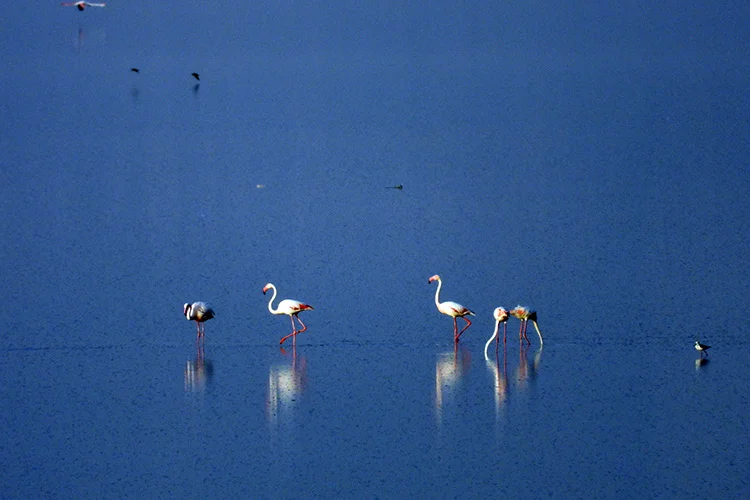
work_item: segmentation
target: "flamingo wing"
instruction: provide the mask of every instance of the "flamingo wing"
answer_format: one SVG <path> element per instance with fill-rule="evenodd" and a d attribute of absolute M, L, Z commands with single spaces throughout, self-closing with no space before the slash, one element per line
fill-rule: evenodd
<path fill-rule="evenodd" d="M 468 315 L 474 315 L 474 313 L 463 305 L 450 301 L 440 303 L 439 309 L 441 313 L 448 315 L 452 317 L 460 317 Z"/>
<path fill-rule="evenodd" d="M 309 305 L 300 302 L 292 299 L 283 299 L 279 304 L 277 309 L 284 314 L 291 315 L 297 314 L 302 311 L 307 310 L 313 309 L 313 307 Z"/>

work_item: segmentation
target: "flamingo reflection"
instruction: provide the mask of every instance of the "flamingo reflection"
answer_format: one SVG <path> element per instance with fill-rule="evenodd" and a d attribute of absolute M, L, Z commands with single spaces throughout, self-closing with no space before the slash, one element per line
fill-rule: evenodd
<path fill-rule="evenodd" d="M 211 379 L 213 375 L 213 363 L 205 358 L 205 347 L 203 341 L 197 340 L 196 345 L 197 352 L 194 360 L 186 362 L 184 373 L 184 384 L 186 392 L 203 392 L 207 384 Z"/>
<path fill-rule="evenodd" d="M 493 375 L 494 379 L 494 392 L 496 416 L 499 416 L 502 407 L 507 398 L 508 387 L 507 370 L 507 347 L 505 344 L 504 347 L 502 357 L 502 371 L 500 365 L 500 355 L 497 350 L 493 358 L 485 356 L 486 364 Z"/>
<path fill-rule="evenodd" d="M 268 390 L 266 405 L 267 417 L 270 423 L 275 424 L 280 413 L 286 408 L 292 408 L 295 404 L 296 400 L 305 389 L 307 384 L 306 369 L 306 358 L 303 356 L 298 360 L 295 347 L 293 347 L 291 357 L 291 363 L 286 362 L 269 367 Z M 282 348 L 281 353 L 286 355 L 288 353 Z"/>
<path fill-rule="evenodd" d="M 530 348 L 529 344 L 524 345 L 523 340 L 519 340 L 519 365 L 516 372 L 516 377 L 518 385 L 521 389 L 527 387 L 529 381 L 534 379 L 540 368 L 543 346 L 540 346 L 536 353 L 534 355 L 533 362 L 529 362 L 527 358 L 527 353 Z"/>
<path fill-rule="evenodd" d="M 435 390 L 436 394 L 435 401 L 437 424 L 442 425 L 442 412 L 445 400 L 447 396 L 457 394 L 459 389 L 461 380 L 464 374 L 468 372 L 470 367 L 471 356 L 468 352 L 464 352 L 462 348 L 459 344 L 454 344 L 454 351 L 439 354 L 436 362 L 435 383 Z"/>

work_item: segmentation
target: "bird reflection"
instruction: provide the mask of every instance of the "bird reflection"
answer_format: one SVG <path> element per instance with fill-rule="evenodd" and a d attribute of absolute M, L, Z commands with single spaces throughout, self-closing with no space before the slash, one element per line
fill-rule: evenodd
<path fill-rule="evenodd" d="M 280 413 L 286 408 L 292 408 L 298 398 L 305 389 L 307 384 L 306 369 L 306 360 L 304 356 L 298 359 L 295 346 L 291 354 L 291 362 L 280 363 L 269 368 L 268 391 L 266 405 L 267 417 L 270 424 L 276 424 Z M 287 351 L 281 348 L 281 353 L 288 356 Z"/>
<path fill-rule="evenodd" d="M 196 340 L 196 348 L 197 352 L 194 360 L 186 362 L 184 374 L 184 383 L 186 392 L 203 392 L 207 384 L 211 379 L 213 375 L 213 363 L 205 358 L 205 348 L 203 340 Z"/>
<path fill-rule="evenodd" d="M 507 372 L 507 347 L 504 345 L 502 356 L 502 371 L 500 365 L 500 354 L 497 350 L 494 357 L 488 356 L 485 357 L 486 363 L 494 377 L 494 392 L 496 416 L 499 416 L 503 405 L 507 398 L 508 385 Z"/>
<path fill-rule="evenodd" d="M 535 354 L 532 362 L 529 362 L 527 358 L 527 353 L 531 346 L 521 341 L 519 344 L 519 365 L 516 372 L 517 381 L 519 388 L 525 388 L 530 380 L 533 380 L 538 372 L 541 362 L 543 346 L 540 346 L 538 350 Z"/>
<path fill-rule="evenodd" d="M 436 416 L 438 425 L 442 424 L 442 412 L 445 398 L 451 394 L 456 394 L 463 375 L 469 371 L 471 358 L 469 352 L 464 352 L 462 346 L 456 343 L 452 351 L 439 354 L 436 362 L 435 383 L 435 389 L 436 393 L 435 400 Z"/>
<path fill-rule="evenodd" d="M 698 370 L 702 367 L 707 365 L 710 361 L 708 358 L 699 358 L 695 360 L 695 366 L 696 370 Z"/>

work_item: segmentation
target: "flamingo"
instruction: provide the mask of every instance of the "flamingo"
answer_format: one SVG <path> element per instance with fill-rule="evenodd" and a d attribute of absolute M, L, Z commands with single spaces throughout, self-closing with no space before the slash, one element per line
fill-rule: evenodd
<path fill-rule="evenodd" d="M 530 319 L 532 321 L 538 334 L 540 340 L 540 344 L 543 345 L 542 335 L 538 326 L 537 319 L 537 312 L 526 307 L 518 305 L 510 311 L 510 315 L 511 315 L 519 319 L 521 323 L 519 334 L 519 339 L 525 339 L 527 343 L 531 344 L 526 335 L 527 323 Z"/>
<path fill-rule="evenodd" d="M 428 284 L 434 281 L 438 281 L 438 285 L 435 296 L 435 301 L 438 311 L 453 318 L 454 326 L 454 342 L 457 343 L 462 334 L 472 323 L 466 316 L 470 315 L 475 317 L 475 313 L 460 304 L 451 301 L 441 302 L 438 300 L 442 285 L 441 279 L 439 275 L 434 275 L 428 279 Z M 467 323 L 460 333 L 458 332 L 457 323 L 457 318 L 460 317 Z"/>
<path fill-rule="evenodd" d="M 192 303 L 185 303 L 183 309 L 183 313 L 188 320 L 196 321 L 198 337 L 203 337 L 205 333 L 205 329 L 204 322 L 215 317 L 214 310 L 205 303 L 200 301 Z"/>
<path fill-rule="evenodd" d="M 305 325 L 298 316 L 300 312 L 307 310 L 311 310 L 315 309 L 311 306 L 292 299 L 285 299 L 280 301 L 275 311 L 272 307 L 272 304 L 276 297 L 277 293 L 276 287 L 271 283 L 267 283 L 263 289 L 265 295 L 268 289 L 273 289 L 273 295 L 268 304 L 268 310 L 274 315 L 285 314 L 289 316 L 291 320 L 293 329 L 292 333 L 281 338 L 279 343 L 283 344 L 289 337 L 293 337 L 293 341 L 296 342 L 296 335 L 303 332 L 307 329 Z M 294 320 L 295 316 L 302 326 L 302 330 L 297 331 Z"/>
<path fill-rule="evenodd" d="M 507 322 L 509 318 L 509 314 L 507 310 L 502 307 L 498 307 L 494 310 L 493 315 L 496 321 L 495 329 L 493 334 L 487 342 L 485 346 L 484 356 L 485 354 L 485 360 L 490 360 L 487 354 L 487 350 L 490 344 L 494 340 L 496 340 L 496 350 L 499 345 L 499 339 L 498 335 L 500 323 L 503 323 L 504 331 L 504 344 L 507 340 Z"/>
<path fill-rule="evenodd" d="M 104 3 L 92 3 L 84 1 L 79 1 L 75 2 L 64 2 L 60 4 L 63 6 L 73 6 L 77 7 L 79 11 L 83 11 L 87 7 L 104 7 L 107 5 Z"/>
<path fill-rule="evenodd" d="M 708 356 L 707 352 L 706 351 L 712 347 L 701 343 L 697 340 L 694 345 L 695 349 L 699 351 L 701 354 L 701 359 L 704 355 Z"/>

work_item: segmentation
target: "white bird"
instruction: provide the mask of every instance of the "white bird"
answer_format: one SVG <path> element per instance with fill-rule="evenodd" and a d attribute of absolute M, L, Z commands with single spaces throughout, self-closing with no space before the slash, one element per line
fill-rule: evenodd
<path fill-rule="evenodd" d="M 503 323 L 504 331 L 504 344 L 507 340 L 507 322 L 509 318 L 509 314 L 507 310 L 502 307 L 498 307 L 492 312 L 496 322 L 495 330 L 493 334 L 486 343 L 484 352 L 485 360 L 489 360 L 487 353 L 488 348 L 490 344 L 493 340 L 496 340 L 496 350 L 499 345 L 499 339 L 498 335 L 500 323 Z"/>
<path fill-rule="evenodd" d="M 706 351 L 712 347 L 696 341 L 694 345 L 695 349 L 699 351 L 701 354 L 701 358 L 705 354 L 707 358 L 707 353 Z"/>
<path fill-rule="evenodd" d="M 532 321 L 538 334 L 540 340 L 540 344 L 543 345 L 542 335 L 539 329 L 537 321 L 537 315 L 536 311 L 529 310 L 528 308 L 519 305 L 510 311 L 510 314 L 519 319 L 521 323 L 519 334 L 519 339 L 524 339 L 530 344 L 526 334 L 528 320 Z"/>
<path fill-rule="evenodd" d="M 210 319 L 214 318 L 215 314 L 212 308 L 205 303 L 200 301 L 192 303 L 185 303 L 183 307 L 183 313 L 188 321 L 196 321 L 198 337 L 203 337 L 205 332 L 204 322 Z"/>
<path fill-rule="evenodd" d="M 285 314 L 289 316 L 291 320 L 293 329 L 292 333 L 281 338 L 279 343 L 283 344 L 289 337 L 293 337 L 293 341 L 296 342 L 296 335 L 303 332 L 307 329 L 305 325 L 298 316 L 300 312 L 307 310 L 311 310 L 315 309 L 311 306 L 292 299 L 285 299 L 280 301 L 275 311 L 272 307 L 272 304 L 276 297 L 277 293 L 276 287 L 271 283 L 267 283 L 263 289 L 264 295 L 268 289 L 273 289 L 273 295 L 268 304 L 268 309 L 271 313 L 276 315 Z M 302 330 L 297 331 L 294 319 L 296 317 L 302 327 Z"/>
<path fill-rule="evenodd" d="M 84 1 L 80 1 L 76 2 L 64 2 L 60 4 L 63 6 L 73 6 L 77 7 L 79 11 L 83 11 L 87 7 L 104 7 L 107 5 L 104 3 L 92 3 Z"/>
<path fill-rule="evenodd" d="M 453 318 L 454 326 L 454 342 L 457 343 L 461 335 L 472 323 L 466 316 L 470 315 L 475 317 L 475 313 L 464 306 L 454 302 L 448 301 L 440 303 L 439 296 L 442 285 L 441 279 L 439 275 L 434 275 L 428 279 L 428 284 L 434 281 L 438 281 L 438 287 L 435 296 L 435 301 L 438 311 Z M 460 317 L 467 323 L 460 333 L 458 332 L 457 323 L 457 318 Z"/>

